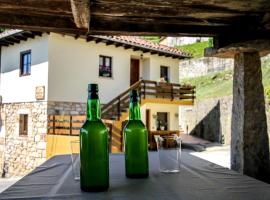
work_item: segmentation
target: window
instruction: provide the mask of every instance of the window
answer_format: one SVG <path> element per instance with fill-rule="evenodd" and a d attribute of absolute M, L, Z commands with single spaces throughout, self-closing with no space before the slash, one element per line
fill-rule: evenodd
<path fill-rule="evenodd" d="M 26 51 L 22 52 L 21 51 L 20 58 L 20 76 L 24 76 L 32 74 L 31 73 L 31 50 Z"/>
<path fill-rule="evenodd" d="M 112 57 L 104 56 L 99 56 L 99 76 L 102 77 L 112 77 Z"/>
<path fill-rule="evenodd" d="M 19 134 L 20 136 L 25 135 L 29 134 L 28 133 L 28 114 L 20 114 L 19 117 Z"/>
<path fill-rule="evenodd" d="M 169 67 L 163 66 L 161 66 L 160 69 L 160 78 L 165 78 L 163 79 L 167 82 L 169 82 Z"/>

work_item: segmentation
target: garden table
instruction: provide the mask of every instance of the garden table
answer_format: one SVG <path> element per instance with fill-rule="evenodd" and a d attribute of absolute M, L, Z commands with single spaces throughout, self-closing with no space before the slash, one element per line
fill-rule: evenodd
<path fill-rule="evenodd" d="M 125 177 L 124 158 L 124 154 L 110 154 L 110 187 L 108 191 L 96 193 L 87 193 L 80 190 L 79 182 L 73 179 L 70 155 L 64 155 L 56 156 L 50 159 L 22 179 L 0 194 L 0 199 L 93 199 L 97 200 L 102 199 L 113 199 L 122 200 L 126 199 L 133 200 L 146 200 L 150 199 L 157 200 L 159 199 L 164 200 L 260 200 L 270 200 L 270 185 L 209 162 L 191 155 L 186 151 L 182 151 L 182 164 L 180 173 L 168 174 L 160 173 L 158 169 L 158 156 L 157 152 L 149 152 L 150 175 L 148 179 L 128 179 Z"/>

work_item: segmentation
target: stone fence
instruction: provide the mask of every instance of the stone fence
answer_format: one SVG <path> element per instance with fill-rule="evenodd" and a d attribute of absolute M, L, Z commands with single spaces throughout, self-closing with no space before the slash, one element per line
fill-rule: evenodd
<path fill-rule="evenodd" d="M 189 78 L 207 75 L 207 74 L 226 70 L 230 70 L 233 69 L 234 62 L 233 59 L 225 59 L 209 57 L 206 57 L 202 58 L 193 59 L 182 61 L 179 64 L 179 74 L 180 80 L 187 78 Z"/>
<path fill-rule="evenodd" d="M 179 120 L 180 118 L 180 124 L 184 131 L 202 138 L 212 141 L 226 144 L 230 144 L 231 138 L 231 127 L 232 105 L 232 96 L 227 96 L 225 97 L 213 98 L 207 99 L 200 101 L 195 101 L 195 105 L 193 107 L 191 106 L 180 107 Z M 270 137 L 270 113 L 266 111 L 267 119 L 268 131 Z M 266 110 L 270 109 L 269 103 L 266 104 Z"/>

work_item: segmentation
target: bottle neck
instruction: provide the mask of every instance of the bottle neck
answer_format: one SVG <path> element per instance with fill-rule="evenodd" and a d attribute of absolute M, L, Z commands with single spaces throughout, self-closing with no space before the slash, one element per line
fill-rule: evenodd
<path fill-rule="evenodd" d="M 138 101 L 131 101 L 129 107 L 129 120 L 141 120 L 140 105 Z"/>
<path fill-rule="evenodd" d="M 101 119 L 101 113 L 100 102 L 97 94 L 93 95 L 89 94 L 87 104 L 87 119 L 91 121 L 96 121 Z"/>

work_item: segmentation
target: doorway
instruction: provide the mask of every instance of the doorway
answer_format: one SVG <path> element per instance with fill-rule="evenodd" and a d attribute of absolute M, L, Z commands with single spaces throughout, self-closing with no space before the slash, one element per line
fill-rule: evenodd
<path fill-rule="evenodd" d="M 169 82 L 169 67 L 163 66 L 161 66 L 160 69 L 160 78 L 165 78 L 163 79 L 167 82 Z"/>
<path fill-rule="evenodd" d="M 169 126 L 168 128 L 168 113 L 166 112 L 157 112 L 157 130 L 168 130 Z"/>
<path fill-rule="evenodd" d="M 150 109 L 146 109 L 146 127 L 149 132 L 151 128 L 151 121 L 150 123 L 151 115 Z"/>
<path fill-rule="evenodd" d="M 130 70 L 130 86 L 132 85 L 138 81 L 139 81 L 140 72 L 140 68 L 139 63 L 140 65 L 139 59 L 131 59 Z"/>

